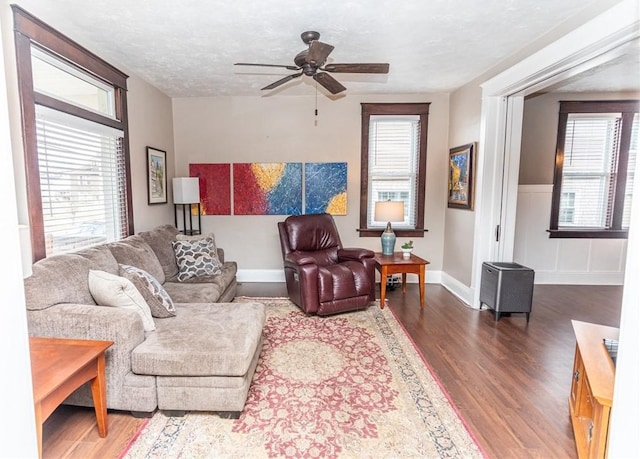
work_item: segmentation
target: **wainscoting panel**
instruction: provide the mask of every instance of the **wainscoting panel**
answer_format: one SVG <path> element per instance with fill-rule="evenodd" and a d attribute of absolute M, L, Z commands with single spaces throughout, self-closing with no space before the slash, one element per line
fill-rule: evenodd
<path fill-rule="evenodd" d="M 627 241 L 619 239 L 550 239 L 547 231 L 551 209 L 552 185 L 519 185 L 514 253 L 514 261 L 535 270 L 535 284 L 566 284 L 623 285 Z"/>

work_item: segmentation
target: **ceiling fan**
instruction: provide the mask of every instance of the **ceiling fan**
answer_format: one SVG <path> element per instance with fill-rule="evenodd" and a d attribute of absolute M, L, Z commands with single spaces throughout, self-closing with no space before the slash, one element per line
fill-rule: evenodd
<path fill-rule="evenodd" d="M 270 90 L 303 75 L 312 76 L 314 80 L 324 87 L 333 94 L 337 94 L 347 89 L 328 73 L 358 73 L 387 74 L 389 70 L 389 63 L 360 63 L 338 64 L 325 64 L 327 58 L 333 50 L 334 46 L 318 41 L 321 35 L 315 31 L 306 31 L 301 34 L 302 41 L 308 45 L 308 49 L 303 50 L 295 56 L 294 61 L 295 65 L 262 64 L 256 63 L 237 63 L 233 65 L 244 66 L 278 67 L 300 72 L 289 75 L 261 89 Z"/>

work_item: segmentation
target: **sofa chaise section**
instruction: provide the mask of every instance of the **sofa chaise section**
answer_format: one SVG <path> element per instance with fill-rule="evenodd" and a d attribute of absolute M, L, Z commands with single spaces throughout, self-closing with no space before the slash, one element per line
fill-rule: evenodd
<path fill-rule="evenodd" d="M 262 346 L 262 331 L 265 321 L 264 305 L 257 303 L 228 303 L 235 297 L 237 264 L 224 261 L 224 252 L 217 248 L 223 271 L 218 275 L 202 277 L 184 282 L 177 282 L 178 270 L 172 244 L 179 232 L 170 224 L 113 243 L 105 244 L 71 254 L 52 256 L 33 264 L 33 275 L 25 280 L 25 291 L 29 332 L 31 336 L 108 340 L 115 342 L 106 352 L 107 408 L 127 410 L 139 415 L 152 413 L 157 408 L 173 412 L 186 410 L 229 412 L 242 411 Z M 103 271 L 117 277 L 121 272 L 121 265 L 130 265 L 148 272 L 163 286 L 175 304 L 175 317 L 153 318 L 155 330 L 145 330 L 141 316 L 133 310 L 97 305 L 89 287 L 89 271 Z M 92 407 L 90 388 L 86 384 L 69 397 L 64 403 Z"/>
<path fill-rule="evenodd" d="M 157 329 L 132 352 L 132 371 L 139 375 L 157 375 L 158 408 L 169 412 L 198 410 L 239 412 L 243 409 L 250 383 L 258 361 L 263 342 L 262 331 L 266 319 L 265 306 L 259 303 L 182 304 L 178 306 L 176 317 L 156 320 Z M 193 332 L 206 330 L 206 333 Z"/>

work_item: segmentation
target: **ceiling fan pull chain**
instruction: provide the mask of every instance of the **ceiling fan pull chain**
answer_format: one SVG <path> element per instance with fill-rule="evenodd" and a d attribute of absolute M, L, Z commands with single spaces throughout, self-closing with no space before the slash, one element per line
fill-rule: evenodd
<path fill-rule="evenodd" d="M 318 100 L 318 94 L 317 81 L 315 81 L 315 115 L 317 118 L 318 114 L 317 102 Z"/>

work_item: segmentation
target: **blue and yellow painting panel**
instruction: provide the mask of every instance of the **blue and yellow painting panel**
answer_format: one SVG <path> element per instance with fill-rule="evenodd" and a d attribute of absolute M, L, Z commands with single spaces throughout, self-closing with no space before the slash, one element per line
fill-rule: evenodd
<path fill-rule="evenodd" d="M 305 163 L 304 169 L 305 185 L 305 214 L 328 213 L 332 215 L 347 215 L 347 162 L 339 162 L 337 163 Z"/>
<path fill-rule="evenodd" d="M 233 165 L 234 203 L 234 215 L 283 215 L 300 214 L 302 210 L 302 163 L 237 163 Z"/>

